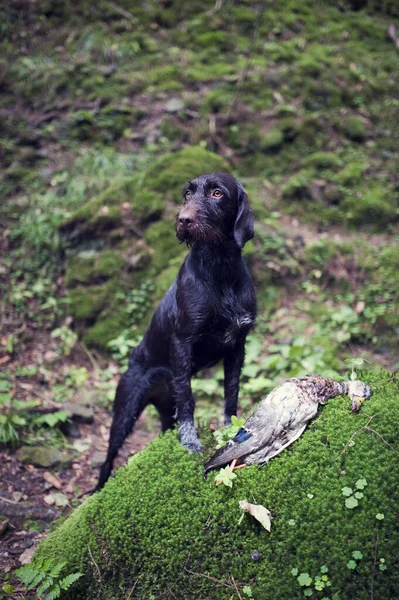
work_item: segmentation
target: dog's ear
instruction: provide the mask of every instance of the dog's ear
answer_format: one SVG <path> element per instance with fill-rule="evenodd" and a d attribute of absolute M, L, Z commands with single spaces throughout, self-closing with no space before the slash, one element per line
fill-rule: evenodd
<path fill-rule="evenodd" d="M 254 218 L 252 210 L 249 203 L 247 194 L 239 182 L 237 182 L 237 200 L 238 208 L 237 217 L 234 226 L 234 238 L 239 247 L 242 249 L 246 242 L 254 237 Z"/>

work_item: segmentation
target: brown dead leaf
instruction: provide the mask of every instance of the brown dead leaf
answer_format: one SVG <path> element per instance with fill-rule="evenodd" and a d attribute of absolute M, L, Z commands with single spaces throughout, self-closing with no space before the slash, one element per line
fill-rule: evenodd
<path fill-rule="evenodd" d="M 0 359 L 0 365 L 5 364 L 11 360 L 10 356 L 8 355 L 6 355 L 1 358 Z"/>
<path fill-rule="evenodd" d="M 54 487 L 59 490 L 61 490 L 63 486 L 62 483 L 58 477 L 51 473 L 47 471 L 43 473 L 43 477 L 45 481 L 49 483 Z"/>
<path fill-rule="evenodd" d="M 51 506 L 55 504 L 55 499 L 53 494 L 49 494 L 45 496 L 44 495 L 43 499 L 45 503 L 49 506 Z"/>
<path fill-rule="evenodd" d="M 240 508 L 246 512 L 247 512 L 257 520 L 258 520 L 265 529 L 270 533 L 271 526 L 271 514 L 269 510 L 262 505 L 251 504 L 247 500 L 243 500 L 239 502 Z"/>

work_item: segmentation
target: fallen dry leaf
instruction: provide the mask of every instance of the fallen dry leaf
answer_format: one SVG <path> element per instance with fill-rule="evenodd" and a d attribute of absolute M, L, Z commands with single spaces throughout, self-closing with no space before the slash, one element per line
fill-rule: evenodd
<path fill-rule="evenodd" d="M 35 552 L 36 548 L 37 547 L 33 546 L 24 551 L 20 556 L 19 559 L 20 563 L 23 565 L 29 564 L 31 561 Z"/>
<path fill-rule="evenodd" d="M 63 486 L 62 487 L 62 483 L 58 477 L 51 473 L 47 471 L 43 473 L 43 477 L 45 481 L 49 483 L 54 487 L 59 490 L 61 490 Z"/>
<path fill-rule="evenodd" d="M 240 508 L 246 512 L 247 512 L 261 523 L 264 528 L 269 532 L 271 528 L 271 514 L 269 510 L 262 505 L 251 504 L 247 500 L 243 500 L 239 502 Z"/>
<path fill-rule="evenodd" d="M 43 499 L 45 503 L 49 506 L 54 505 L 55 503 L 55 499 L 53 494 L 49 494 L 45 496 L 44 495 Z"/>

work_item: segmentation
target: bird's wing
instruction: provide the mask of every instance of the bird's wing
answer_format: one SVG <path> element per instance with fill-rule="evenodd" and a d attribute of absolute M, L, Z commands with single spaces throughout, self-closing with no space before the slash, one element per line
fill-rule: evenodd
<path fill-rule="evenodd" d="M 262 402 L 252 415 L 248 419 L 233 439 L 215 453 L 205 465 L 204 469 L 205 473 L 212 468 L 230 463 L 232 460 L 240 458 L 250 453 L 259 449 L 274 433 L 278 419 L 275 409 L 269 405 L 263 405 L 261 408 Z"/>

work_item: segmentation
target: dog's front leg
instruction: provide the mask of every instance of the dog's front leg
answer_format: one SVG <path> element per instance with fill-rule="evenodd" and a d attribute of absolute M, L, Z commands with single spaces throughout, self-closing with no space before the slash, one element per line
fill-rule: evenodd
<path fill-rule="evenodd" d="M 240 374 L 244 362 L 245 350 L 245 338 L 236 342 L 234 347 L 227 350 L 224 357 L 224 390 L 225 394 L 224 413 L 224 425 L 231 425 L 231 417 L 237 414 L 237 410 L 239 386 Z"/>
<path fill-rule="evenodd" d="M 174 398 L 176 405 L 176 416 L 181 444 L 190 451 L 195 452 L 199 452 L 203 449 L 194 424 L 194 415 L 195 401 L 191 387 L 192 359 L 192 344 L 188 341 L 174 334 L 171 339 L 171 354 L 170 359 L 172 371 L 172 389 Z"/>

